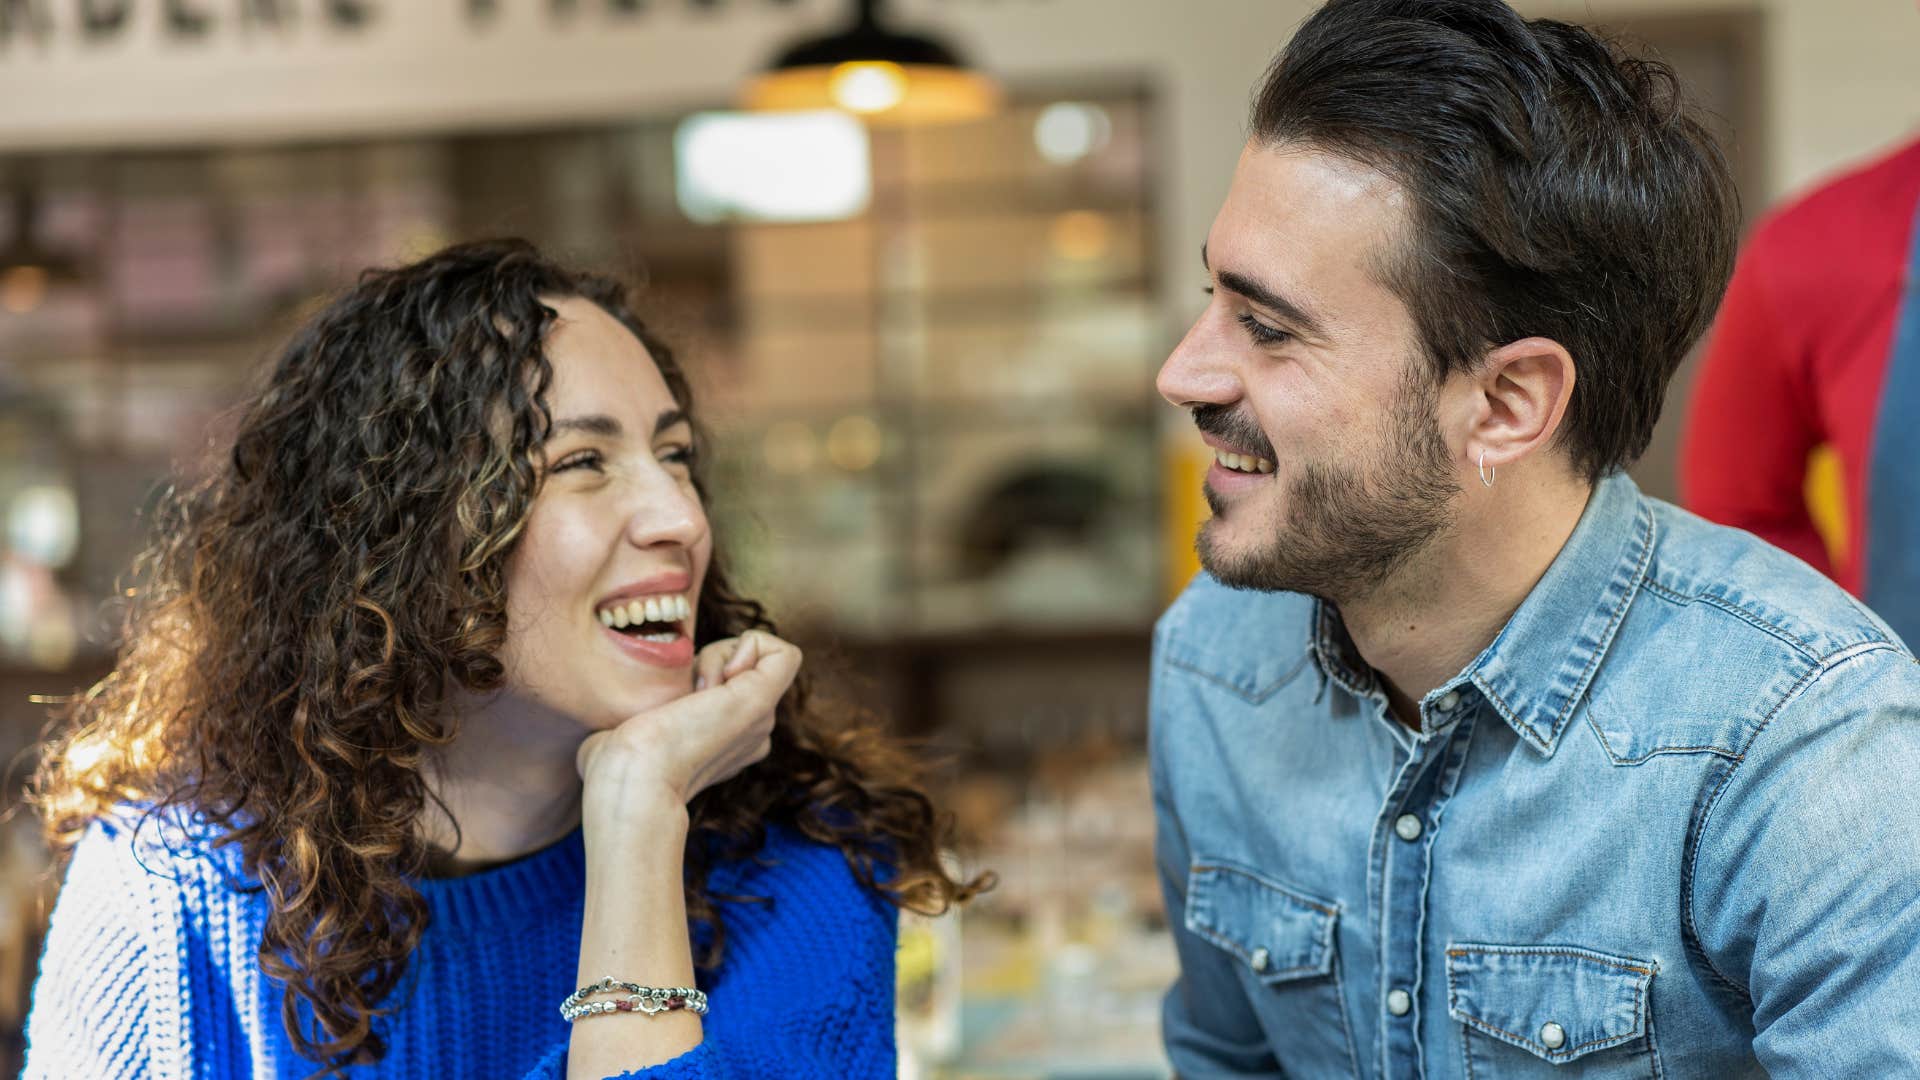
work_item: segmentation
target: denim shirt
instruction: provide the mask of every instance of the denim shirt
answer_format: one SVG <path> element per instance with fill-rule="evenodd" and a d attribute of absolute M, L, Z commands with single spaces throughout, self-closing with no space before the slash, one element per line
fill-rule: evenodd
<path fill-rule="evenodd" d="M 1395 721 L 1375 674 L 1359 660 L 1334 608 L 1297 594 L 1231 590 L 1202 575 L 1161 619 L 1155 637 L 1150 737 L 1160 875 L 1183 972 L 1163 1005 L 1166 1048 L 1180 1077 L 1676 1078 L 1920 1076 L 1920 665 L 1881 620 L 1799 561 L 1757 540 L 1645 497 L 1623 475 L 1599 483 L 1572 538 L 1490 647 L 1420 702 L 1418 732 Z"/>

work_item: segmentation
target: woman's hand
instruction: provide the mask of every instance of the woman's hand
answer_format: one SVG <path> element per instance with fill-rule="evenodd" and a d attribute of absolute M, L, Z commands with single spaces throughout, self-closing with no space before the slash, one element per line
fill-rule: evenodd
<path fill-rule="evenodd" d="M 657 986 L 692 986 L 695 980 L 684 898 L 684 855 L 689 821 L 686 803 L 706 788 L 729 778 L 769 753 L 776 706 L 797 675 L 802 656 L 796 647 L 762 631 L 750 631 L 740 637 L 707 645 L 696 659 L 696 689 L 681 698 L 632 716 L 614 729 L 590 735 L 580 746 L 575 762 L 584 782 L 583 817 L 587 862 L 578 980 L 582 986 L 605 976 Z M 701 1044 L 705 1031 L 698 1015 L 682 1010 L 655 1016 L 598 1017 L 576 1025 L 569 1040 L 568 1077 L 599 1077 L 669 1060 Z"/>
<path fill-rule="evenodd" d="M 685 696 L 633 716 L 614 729 L 595 733 L 583 741 L 575 758 L 585 786 L 583 813 L 591 834 L 595 823 L 643 820 L 659 812 L 683 811 L 688 801 L 708 787 L 732 777 L 769 753 L 777 703 L 794 681 L 801 662 L 801 650 L 771 634 L 758 630 L 707 645 L 696 659 L 696 689 Z"/>

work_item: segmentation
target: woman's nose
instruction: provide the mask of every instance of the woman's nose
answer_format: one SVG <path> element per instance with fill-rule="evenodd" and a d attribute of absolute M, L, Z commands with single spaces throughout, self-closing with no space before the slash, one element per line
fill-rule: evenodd
<path fill-rule="evenodd" d="M 644 481 L 636 485 L 634 504 L 628 517 L 627 534 L 629 541 L 641 547 L 669 544 L 691 548 L 706 536 L 708 524 L 699 496 L 690 483 L 671 475 L 665 469 L 652 469 Z"/>

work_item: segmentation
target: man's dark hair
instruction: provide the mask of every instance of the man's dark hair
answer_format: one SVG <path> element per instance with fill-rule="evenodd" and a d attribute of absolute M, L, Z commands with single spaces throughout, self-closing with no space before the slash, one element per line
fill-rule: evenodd
<path fill-rule="evenodd" d="M 1568 348 L 1577 366 L 1576 386 L 1558 438 L 1576 468 L 1593 481 L 1632 462 L 1647 447 L 1674 370 L 1709 324 L 1730 276 L 1739 225 L 1738 197 L 1715 138 L 1692 116 L 1671 67 L 1627 55 L 1586 29 L 1553 20 L 1525 20 L 1499 0 L 1333 0 L 1307 19 L 1269 70 L 1254 101 L 1250 134 L 1257 144 L 1305 146 L 1359 162 L 1387 175 L 1407 192 L 1413 206 L 1410 237 L 1378 267 L 1384 282 L 1409 305 L 1437 377 L 1474 367 L 1490 348 L 1528 336 L 1547 336 Z"/>

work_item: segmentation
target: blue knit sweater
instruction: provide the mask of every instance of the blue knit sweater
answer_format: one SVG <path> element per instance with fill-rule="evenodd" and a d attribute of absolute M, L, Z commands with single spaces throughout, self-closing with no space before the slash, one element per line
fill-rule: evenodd
<path fill-rule="evenodd" d="M 294 1053 L 281 1024 L 281 986 L 263 975 L 256 956 L 268 902 L 260 890 L 243 891 L 237 855 L 153 820 L 137 830 L 120 822 L 98 822 L 77 846 L 52 918 L 29 1020 L 26 1077 L 59 1079 L 303 1077 L 316 1065 Z M 759 859 L 716 865 L 710 880 L 714 893 L 769 897 L 771 904 L 722 903 L 727 946 L 720 968 L 700 978 L 711 1004 L 702 1045 L 668 1063 L 620 1075 L 655 1080 L 894 1077 L 894 908 L 857 883 L 840 852 L 776 827 Z M 508 865 L 464 878 L 419 882 L 433 916 L 398 991 L 398 1012 L 379 1023 L 390 1049 L 380 1063 L 347 1070 L 355 1077 L 564 1078 L 570 1028 L 556 1006 L 575 986 L 586 866 L 578 830 L 560 843 Z"/>

